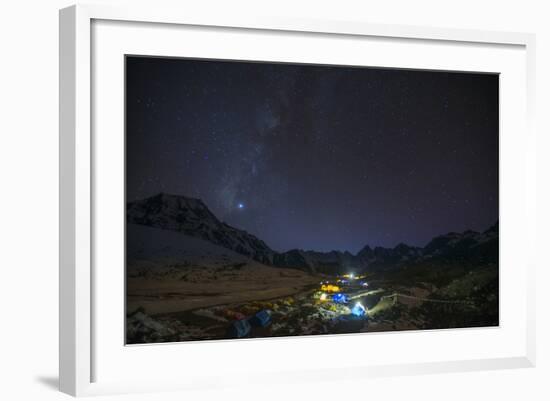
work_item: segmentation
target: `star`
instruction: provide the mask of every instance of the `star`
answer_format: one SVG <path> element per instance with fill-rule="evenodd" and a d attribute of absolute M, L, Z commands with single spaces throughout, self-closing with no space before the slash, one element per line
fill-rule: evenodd
<path fill-rule="evenodd" d="M 239 229 L 247 230 L 279 252 L 301 247 L 321 251 L 339 250 L 358 251 L 367 244 L 394 247 L 396 241 L 422 246 L 440 233 L 470 228 L 482 231 L 498 218 L 498 75 L 335 67 L 304 65 L 131 57 L 127 61 L 127 200 L 143 199 L 161 191 L 201 199 L 216 217 Z"/>

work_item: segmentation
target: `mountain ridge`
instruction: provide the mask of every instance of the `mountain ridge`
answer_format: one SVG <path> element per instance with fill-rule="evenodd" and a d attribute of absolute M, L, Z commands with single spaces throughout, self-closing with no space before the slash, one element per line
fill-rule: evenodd
<path fill-rule="evenodd" d="M 176 231 L 209 241 L 265 264 L 330 274 L 343 273 L 347 271 L 372 271 L 396 268 L 405 263 L 413 263 L 429 259 L 434 260 L 454 259 L 464 261 L 482 263 L 490 263 L 498 261 L 498 222 L 482 232 L 468 230 L 462 233 L 451 232 L 435 237 L 423 247 L 416 247 L 401 243 L 392 248 L 365 246 L 354 255 L 347 251 L 336 251 L 322 252 L 309 250 L 293 249 L 283 252 L 275 252 L 262 240 L 246 231 L 233 227 L 217 218 L 208 208 L 202 200 L 178 195 L 161 193 L 145 199 L 127 202 L 127 222 Z"/>
<path fill-rule="evenodd" d="M 127 206 L 127 223 L 147 225 L 153 227 L 177 231 L 206 240 L 252 258 L 263 263 L 272 264 L 274 253 L 263 241 L 245 231 L 233 227 L 219 220 L 200 199 L 190 198 L 182 196 L 160 193 L 160 194 L 141 200 L 129 202 Z"/>

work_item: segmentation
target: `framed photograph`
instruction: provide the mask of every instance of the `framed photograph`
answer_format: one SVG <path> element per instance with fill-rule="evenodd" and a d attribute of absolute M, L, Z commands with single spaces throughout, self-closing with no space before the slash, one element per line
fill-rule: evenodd
<path fill-rule="evenodd" d="M 60 390 L 77 395 L 233 386 L 243 374 L 259 382 L 303 380 L 534 366 L 535 359 L 533 258 L 534 208 L 534 134 L 532 129 L 534 36 L 527 34 L 376 25 L 365 23 L 166 13 L 148 9 L 115 9 L 102 6 L 73 6 L 60 12 L 60 244 Z"/>

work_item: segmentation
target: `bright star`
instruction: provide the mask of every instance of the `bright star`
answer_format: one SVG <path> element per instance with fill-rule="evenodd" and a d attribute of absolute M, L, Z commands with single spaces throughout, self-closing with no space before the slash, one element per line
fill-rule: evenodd
<path fill-rule="evenodd" d="M 244 208 L 244 204 L 243 203 L 239 203 L 238 206 L 239 209 L 243 209 Z"/>

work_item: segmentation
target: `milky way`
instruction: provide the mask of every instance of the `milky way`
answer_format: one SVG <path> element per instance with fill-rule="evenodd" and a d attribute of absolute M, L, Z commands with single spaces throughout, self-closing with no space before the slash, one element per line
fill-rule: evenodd
<path fill-rule="evenodd" d="M 395 246 L 399 242 L 422 246 L 434 236 L 452 231 L 484 230 L 498 220 L 498 75 L 366 68 L 134 57 L 127 57 L 126 84 L 127 200 L 139 199 L 164 192 L 202 199 L 216 216 L 229 224 L 253 233 L 274 249 L 282 251 L 294 248 L 357 251 L 365 245 Z"/>

